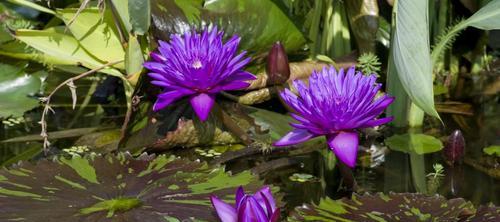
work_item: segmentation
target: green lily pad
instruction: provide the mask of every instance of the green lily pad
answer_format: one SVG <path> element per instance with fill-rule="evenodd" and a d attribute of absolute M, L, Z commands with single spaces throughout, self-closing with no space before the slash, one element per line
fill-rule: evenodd
<path fill-rule="evenodd" d="M 127 154 L 122 153 L 117 155 L 99 156 L 91 155 L 84 157 L 75 156 L 69 159 L 62 157 L 57 158 L 53 161 L 43 160 L 35 164 L 25 163 L 0 171 L 0 221 L 28 221 L 32 222 L 63 221 L 144 221 L 152 222 L 159 221 L 216 221 L 217 217 L 211 206 L 209 196 L 213 194 L 228 200 L 233 199 L 235 189 L 240 185 L 253 192 L 259 189 L 261 183 L 247 171 L 230 177 L 222 168 L 209 168 L 206 163 L 190 161 L 174 157 L 162 156 L 155 157 L 144 154 L 136 159 Z"/>
<path fill-rule="evenodd" d="M 494 146 L 490 146 L 483 149 L 483 152 L 487 154 L 487 155 L 500 157 L 500 146 L 498 145 L 492 145 Z"/>
<path fill-rule="evenodd" d="M 376 222 L 385 221 L 460 221 L 465 218 L 470 217 L 475 211 L 474 207 L 471 203 L 460 198 L 448 200 L 440 196 L 428 196 L 423 194 L 405 193 L 398 194 L 394 193 L 386 195 L 381 193 L 374 195 L 353 195 L 351 199 L 332 200 L 328 198 L 321 200 L 319 205 L 314 205 L 306 204 L 296 208 L 289 219 L 289 221 L 336 221 L 351 222 L 361 221 L 368 222 L 372 221 Z"/>
<path fill-rule="evenodd" d="M 432 136 L 427 135 L 423 134 L 403 134 L 401 135 L 394 135 L 386 139 L 385 142 L 388 147 L 393 150 L 408 153 L 416 153 L 421 155 L 435 152 L 439 151 L 444 147 L 442 142 L 438 139 Z"/>
<path fill-rule="evenodd" d="M 40 89 L 41 82 L 40 78 L 35 75 L 30 75 L 24 72 L 26 65 L 12 65 L 0 63 L 0 97 L 2 98 L 0 101 L 0 117 L 6 117 L 13 116 L 15 117 L 22 116 L 24 112 L 32 109 L 38 106 L 39 102 L 36 98 L 30 98 L 29 96 L 37 93 Z"/>

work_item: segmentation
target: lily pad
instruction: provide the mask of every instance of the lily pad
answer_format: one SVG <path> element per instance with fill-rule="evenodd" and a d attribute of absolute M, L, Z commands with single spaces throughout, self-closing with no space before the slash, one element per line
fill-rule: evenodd
<path fill-rule="evenodd" d="M 498 145 L 493 145 L 495 146 L 490 146 L 483 149 L 483 152 L 487 154 L 487 155 L 500 157 L 500 146 Z"/>
<path fill-rule="evenodd" d="M 475 212 L 473 205 L 461 198 L 447 200 L 446 198 L 439 196 L 428 196 L 423 194 L 407 193 L 403 193 L 399 194 L 393 193 L 386 195 L 381 193 L 373 195 L 353 195 L 351 199 L 332 200 L 328 198 L 321 200 L 319 205 L 314 205 L 306 204 L 296 208 L 289 219 L 289 221 L 342 221 L 346 222 L 363 221 L 367 222 L 372 221 L 376 222 L 381 221 L 459 221 L 470 216 Z"/>
<path fill-rule="evenodd" d="M 75 156 L 69 159 L 62 157 L 57 158 L 53 161 L 43 160 L 35 164 L 26 162 L 8 169 L 0 170 L 0 221 L 28 221 L 32 222 L 61 221 L 144 221 L 152 222 L 159 221 L 216 221 L 217 217 L 211 206 L 209 196 L 213 194 L 228 200 L 234 198 L 234 190 L 241 185 L 247 190 L 256 191 L 262 185 L 249 172 L 245 172 L 231 176 L 221 168 L 209 168 L 206 163 L 190 161 L 174 157 L 162 156 L 155 157 L 144 154 L 136 159 L 127 154 L 122 153 L 117 155 L 99 156 L 91 155 L 84 157 Z"/>
<path fill-rule="evenodd" d="M 438 139 L 432 136 L 427 135 L 423 134 L 403 134 L 401 135 L 394 135 L 386 139 L 385 142 L 390 149 L 407 153 L 416 153 L 420 155 L 425 154 L 431 153 L 439 151 L 444 147 L 442 142 Z"/>
<path fill-rule="evenodd" d="M 4 117 L 15 116 L 15 117 L 22 116 L 24 112 L 32 109 L 38 106 L 39 102 L 36 98 L 31 98 L 28 96 L 35 94 L 40 90 L 41 82 L 40 78 L 35 75 L 29 75 L 23 71 L 27 65 L 16 65 L 18 66 L 0 63 L 0 97 L 2 98 L 0 101 L 0 117 Z"/>

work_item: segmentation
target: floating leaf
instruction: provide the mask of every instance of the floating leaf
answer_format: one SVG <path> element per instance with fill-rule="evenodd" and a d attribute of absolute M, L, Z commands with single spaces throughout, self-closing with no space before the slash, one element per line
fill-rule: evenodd
<path fill-rule="evenodd" d="M 396 25 L 396 29 L 393 40 L 392 52 L 397 73 L 402 84 L 406 92 L 409 96 L 414 104 L 415 104 L 429 115 L 440 118 L 434 106 L 433 80 L 432 65 L 430 55 L 429 30 L 428 19 L 428 1 L 403 0 L 398 2 L 397 6 Z"/>
<path fill-rule="evenodd" d="M 394 135 L 386 139 L 385 142 L 389 147 L 390 149 L 407 153 L 425 154 L 430 153 L 437 152 L 443 148 L 443 143 L 438 139 L 432 136 L 427 135 L 423 134 L 405 134 L 401 135 Z"/>
<path fill-rule="evenodd" d="M 487 154 L 487 155 L 500 157 L 500 146 L 498 145 L 493 145 L 495 146 L 490 146 L 483 149 L 483 152 Z"/>
<path fill-rule="evenodd" d="M 25 65 L 18 65 L 16 66 L 0 63 L 0 97 L 2 98 L 0 101 L 0 117 L 18 116 L 22 116 L 24 112 L 32 109 L 38 106 L 39 102 L 36 98 L 30 98 L 29 96 L 36 93 L 40 90 L 41 82 L 40 78 L 35 75 L 29 75 L 24 72 Z"/>
<path fill-rule="evenodd" d="M 382 194 L 371 195 L 367 194 L 363 195 L 353 195 L 351 199 L 332 200 L 328 198 L 321 200 L 319 205 L 314 205 L 306 204 L 295 209 L 288 221 L 343 221 L 348 222 L 363 221 L 367 222 L 394 221 L 459 221 L 461 218 L 469 216 L 474 210 L 473 205 L 460 198 L 448 200 L 440 196 L 428 196 L 423 194 L 403 193 L 400 194 L 392 193 L 388 195 Z"/>
<path fill-rule="evenodd" d="M 234 190 L 241 185 L 251 192 L 258 190 L 261 185 L 248 171 L 230 177 L 222 168 L 210 168 L 204 163 L 190 161 L 173 157 L 161 156 L 155 158 L 144 154 L 136 160 L 127 154 L 123 154 L 95 157 L 88 156 L 84 158 L 76 156 L 71 159 L 59 158 L 54 161 L 44 160 L 36 164 L 24 163 L 18 166 L 0 171 L 0 221 L 28 221 L 32 222 L 59 221 L 133 221 L 216 221 L 217 217 L 210 203 L 209 196 L 213 194 L 224 199 L 229 200 L 234 198 Z"/>

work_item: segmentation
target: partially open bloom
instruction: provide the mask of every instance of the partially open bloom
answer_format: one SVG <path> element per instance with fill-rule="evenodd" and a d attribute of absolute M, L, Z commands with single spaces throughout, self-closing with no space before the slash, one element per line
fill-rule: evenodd
<path fill-rule="evenodd" d="M 280 94 L 284 101 L 298 113 L 291 114 L 299 123 L 290 123 L 295 129 L 273 144 L 277 146 L 286 146 L 304 142 L 312 138 L 324 135 L 330 147 L 339 159 L 350 167 L 355 167 L 358 145 L 358 134 L 355 129 L 373 127 L 390 122 L 392 117 L 376 119 L 395 98 L 385 95 L 375 98 L 382 84 L 376 84 L 376 75 L 365 76 L 352 67 L 345 72 L 342 68 L 337 72 L 333 66 L 318 72 L 314 71 L 309 79 L 309 88 L 301 81 L 296 80 L 292 83 L 298 92 L 299 97 L 287 89 Z"/>
<path fill-rule="evenodd" d="M 155 52 L 151 53 L 152 61 L 144 63 L 145 67 L 150 70 L 149 76 L 153 79 L 152 84 L 163 88 L 163 92 L 159 94 L 153 108 L 156 111 L 160 110 L 177 100 L 183 97 L 188 97 L 193 108 L 200 120 L 205 121 L 208 117 L 217 93 L 224 90 L 238 90 L 250 86 L 246 81 L 256 78 L 251 74 L 244 71 L 243 67 L 249 63 L 250 58 L 244 58 L 247 52 L 237 53 L 240 38 L 236 34 L 225 43 L 223 41 L 224 33 L 216 28 L 210 30 L 206 29 L 201 33 L 190 32 L 186 33 L 182 36 L 178 34 L 174 34 L 170 36 L 170 42 L 159 41 L 158 53 Z"/>
<path fill-rule="evenodd" d="M 253 195 L 245 194 L 243 188 L 239 187 L 237 190 L 235 200 L 235 205 L 233 206 L 224 202 L 215 196 L 210 197 L 212 204 L 216 210 L 217 214 L 222 222 L 276 222 L 279 220 L 280 212 L 276 205 L 275 201 L 272 195 L 271 190 L 267 185 Z"/>

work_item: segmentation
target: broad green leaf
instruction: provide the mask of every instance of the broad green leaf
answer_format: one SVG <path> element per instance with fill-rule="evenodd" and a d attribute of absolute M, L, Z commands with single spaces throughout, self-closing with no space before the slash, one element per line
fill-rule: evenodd
<path fill-rule="evenodd" d="M 73 156 L 72 158 L 58 157 L 55 161 L 43 160 L 35 164 L 26 162 L 8 169 L 0 170 L 0 221 L 26 221 L 35 222 L 58 221 L 78 221 L 82 222 L 109 221 L 133 221 L 164 222 L 166 214 L 173 221 L 218 221 L 217 216 L 210 202 L 211 194 L 233 203 L 235 190 L 240 186 L 244 187 L 247 192 L 256 192 L 262 185 L 257 178 L 247 171 L 238 174 L 230 175 L 221 168 L 210 167 L 205 163 L 161 155 L 157 157 L 144 154 L 136 159 L 127 154 L 120 153 L 116 155 L 100 156 Z"/>
<path fill-rule="evenodd" d="M 150 25 L 151 15 L 151 11 L 150 0 L 128 0 L 128 7 L 130 19 L 130 23 L 132 27 L 132 31 L 136 34 L 141 35 L 143 35 L 148 32 Z"/>
<path fill-rule="evenodd" d="M 90 69 L 94 69 L 103 65 L 105 65 L 94 57 L 89 54 L 79 43 L 74 37 L 68 34 L 64 33 L 64 30 L 60 28 L 51 28 L 43 30 L 16 30 L 16 39 L 17 39 L 47 55 L 55 57 L 55 58 L 67 61 L 72 61 L 82 65 Z M 118 71 L 114 69 L 104 69 L 100 71 L 115 76 L 122 77 L 122 74 Z"/>
<path fill-rule="evenodd" d="M 24 43 L 19 41 L 12 41 L 7 43 L 0 45 L 0 55 L 1 55 L 18 59 L 35 61 L 43 64 L 60 65 L 78 65 L 78 62 L 74 60 L 62 57 L 50 55 L 36 50 L 30 47 Z"/>
<path fill-rule="evenodd" d="M 432 54 L 432 61 L 435 65 L 442 55 L 445 50 L 450 46 L 460 31 L 470 26 L 485 30 L 500 29 L 500 0 L 493 0 L 479 10 L 470 17 L 454 26 L 443 36 L 439 40 L 439 41 L 433 49 Z"/>
<path fill-rule="evenodd" d="M 392 50 L 395 66 L 397 70 L 398 76 L 406 92 L 414 104 L 415 104 L 429 115 L 440 118 L 434 106 L 433 79 L 430 52 L 428 16 L 428 1 L 401 0 L 397 2 L 396 28 L 393 40 Z"/>
<path fill-rule="evenodd" d="M 435 137 L 423 134 L 413 134 L 409 133 L 411 134 L 394 135 L 386 139 L 385 142 L 390 149 L 407 153 L 425 154 L 430 153 L 436 152 L 442 149 L 443 145 L 441 141 Z"/>
<path fill-rule="evenodd" d="M 125 53 L 115 28 L 111 13 L 108 9 L 102 13 L 96 8 L 89 8 L 81 11 L 68 28 L 79 43 L 89 54 L 96 58 L 103 64 L 107 62 L 118 61 L 124 59 Z M 68 8 L 66 9 L 58 10 L 57 14 L 67 25 L 74 17 L 78 9 L 74 8 Z M 120 69 L 124 69 L 124 64 L 122 63 L 113 66 Z"/>
<path fill-rule="evenodd" d="M 242 38 L 240 46 L 243 49 L 256 54 L 266 52 L 274 42 L 280 41 L 284 44 L 288 51 L 298 50 L 305 44 L 306 40 L 300 30 L 284 12 L 271 0 L 248 0 L 244 1 L 224 0 L 219 0 L 205 1 L 204 5 L 199 1 L 165 0 L 151 0 L 151 7 L 153 20 L 154 34 L 158 39 L 167 40 L 172 33 L 182 33 L 189 30 L 199 28 L 199 24 L 213 24 L 224 30 L 227 36 L 238 35 Z"/>
<path fill-rule="evenodd" d="M 0 118 L 12 116 L 17 117 L 22 116 L 24 112 L 32 109 L 38 106 L 39 102 L 36 98 L 30 98 L 29 96 L 37 93 L 40 89 L 41 81 L 38 76 L 26 74 L 24 70 L 27 65 L 9 65 L 0 63 L 0 97 L 2 98 L 0 101 Z"/>
<path fill-rule="evenodd" d="M 475 209 L 473 204 L 461 198 L 452 199 L 448 200 L 441 196 L 428 196 L 424 194 L 412 193 L 395 193 L 385 194 L 380 193 L 372 195 L 368 194 L 361 195 L 355 194 L 349 199 L 345 198 L 338 200 L 333 200 L 329 198 L 322 199 L 318 205 L 314 204 L 306 204 L 295 209 L 288 221 L 305 221 L 326 222 L 333 221 L 352 222 L 363 221 L 368 222 L 413 221 L 462 221 L 463 218 L 474 214 Z M 470 215 L 464 215 L 464 212 L 470 212 Z"/>

